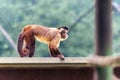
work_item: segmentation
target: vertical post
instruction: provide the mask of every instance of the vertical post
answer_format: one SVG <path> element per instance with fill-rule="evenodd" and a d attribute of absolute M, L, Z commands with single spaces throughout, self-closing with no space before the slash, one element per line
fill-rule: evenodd
<path fill-rule="evenodd" d="M 111 13 L 112 5 L 111 7 L 112 1 L 113 0 L 96 0 L 96 54 L 100 56 L 108 56 L 112 54 L 112 33 L 111 20 L 112 16 L 111 18 Z M 97 67 L 98 76 L 98 80 L 113 80 L 111 79 L 112 75 L 112 67 Z"/>

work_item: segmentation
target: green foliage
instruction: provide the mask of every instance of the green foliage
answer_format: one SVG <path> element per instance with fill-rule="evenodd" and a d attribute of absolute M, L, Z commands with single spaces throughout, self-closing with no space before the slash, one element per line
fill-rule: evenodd
<path fill-rule="evenodd" d="M 19 34 L 23 26 L 27 25 L 28 24 L 37 24 L 52 27 L 58 27 L 64 25 L 71 25 L 76 19 L 90 8 L 94 3 L 94 1 L 92 0 L 0 0 L 1 5 L 0 6 L 0 23 L 12 38 L 16 44 L 18 35 Z M 60 48 L 64 55 L 69 57 L 69 56 L 73 57 L 73 56 L 77 57 L 82 56 L 87 56 L 93 53 L 94 53 L 94 26 L 95 28 L 94 21 L 94 11 L 91 11 L 93 12 L 89 14 L 81 21 L 75 26 L 74 26 L 72 30 L 70 30 L 69 37 L 68 39 L 60 44 Z M 0 37 L 1 35 L 0 42 L 0 56 L 13 57 L 19 56 L 18 55 L 18 54 L 11 46 L 1 32 L 0 33 Z M 120 29 L 118 25 L 120 24 L 119 22 L 120 18 L 120 12 L 119 14 L 113 13 L 114 17 L 113 20 L 114 32 L 113 30 L 114 36 L 114 50 L 118 52 L 120 51 L 119 49 L 120 45 L 119 42 L 120 40 L 119 35 Z M 49 56 L 48 51 L 47 45 L 39 43 L 37 40 L 36 45 L 36 50 L 35 55 L 36 57 L 40 56 L 44 56 L 45 57 Z"/>

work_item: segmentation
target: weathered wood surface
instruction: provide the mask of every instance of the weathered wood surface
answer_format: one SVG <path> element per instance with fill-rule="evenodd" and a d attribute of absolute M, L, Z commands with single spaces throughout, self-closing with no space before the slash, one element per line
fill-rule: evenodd
<path fill-rule="evenodd" d="M 15 57 L 12 57 L 8 58 L 0 58 L 0 68 L 13 68 L 11 67 L 16 68 L 28 68 L 26 67 L 33 68 L 31 67 L 36 68 L 41 68 L 45 67 L 43 68 L 58 67 L 90 67 L 91 66 L 88 61 L 89 60 L 87 60 L 84 58 L 66 58 L 65 61 L 62 61 L 58 58 L 42 58 L 38 57 L 30 58 L 21 58 Z"/>
<path fill-rule="evenodd" d="M 46 58 L 40 57 L 26 58 L 12 57 L 9 58 L 5 57 L 0 58 L 0 68 L 13 68 L 11 67 L 16 68 L 28 68 L 26 67 L 33 68 L 44 68 L 42 67 L 46 68 L 59 67 L 68 67 L 73 68 L 73 67 L 77 68 L 84 67 L 88 67 L 103 66 L 120 66 L 120 62 L 119 57 L 99 57 L 96 56 L 92 57 L 68 57 L 64 59 L 66 60 L 62 61 L 58 58 L 54 58 L 46 57 L 48 58 L 44 57 Z"/>

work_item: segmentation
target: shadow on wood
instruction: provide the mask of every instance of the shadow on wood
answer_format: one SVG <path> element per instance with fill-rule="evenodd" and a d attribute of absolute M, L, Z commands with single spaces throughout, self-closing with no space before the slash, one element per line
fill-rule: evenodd
<path fill-rule="evenodd" d="M 68 68 L 65 69 L 61 68 L 63 69 L 59 68 L 51 68 L 47 69 L 35 68 L 36 69 L 32 68 L 33 69 L 29 68 L 30 69 L 23 68 L 25 69 L 0 69 L 0 80 L 9 80 L 7 79 L 12 80 L 93 80 L 93 69 L 91 68 L 69 68 L 67 69 Z"/>

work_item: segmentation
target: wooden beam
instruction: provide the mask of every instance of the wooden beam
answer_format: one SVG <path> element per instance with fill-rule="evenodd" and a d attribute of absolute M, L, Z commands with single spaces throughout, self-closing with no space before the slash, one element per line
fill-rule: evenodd
<path fill-rule="evenodd" d="M 75 68 L 88 67 L 103 66 L 110 66 L 117 67 L 119 66 L 120 68 L 120 58 L 118 57 L 112 57 L 108 56 L 104 57 L 98 56 L 93 56 L 91 57 L 69 57 L 65 58 L 65 61 L 62 61 L 58 58 L 48 58 L 50 57 L 45 58 L 41 57 L 43 58 L 38 57 L 30 58 L 23 58 L 15 57 L 3 58 L 5 57 L 0 58 L 0 68 L 54 68 L 52 67 L 61 68 Z"/>
<path fill-rule="evenodd" d="M 59 67 L 63 68 L 62 67 L 66 68 L 64 67 L 71 67 L 69 68 L 73 67 L 71 68 L 76 67 L 74 68 L 81 67 L 91 67 L 93 66 L 89 64 L 88 60 L 87 60 L 83 58 L 66 58 L 65 61 L 62 61 L 58 58 L 40 58 L 36 57 L 32 58 L 20 58 L 14 57 L 16 58 L 13 57 L 11 58 L 0 58 L 0 68 L 48 68 Z"/>

